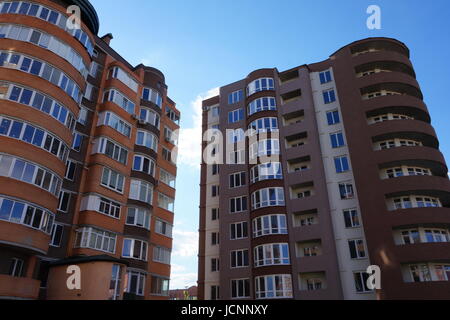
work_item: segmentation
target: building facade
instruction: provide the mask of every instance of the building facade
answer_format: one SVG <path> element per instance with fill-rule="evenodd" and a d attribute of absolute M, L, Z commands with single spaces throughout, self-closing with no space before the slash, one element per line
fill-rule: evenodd
<path fill-rule="evenodd" d="M 176 175 L 175 152 L 180 116 L 175 103 L 168 97 L 165 77 L 158 69 L 141 65 L 133 66 L 111 48 L 112 34 L 98 37 L 99 23 L 96 11 L 87 0 L 37 0 L 33 1 L 0 1 L 0 8 L 0 219 L 0 299 L 168 299 Z M 81 28 L 73 28 L 73 7 L 81 9 Z M 81 274 L 81 281 L 74 280 L 72 289 L 66 285 L 68 276 Z"/>
<path fill-rule="evenodd" d="M 402 42 L 387 38 L 369 38 L 346 45 L 323 62 L 300 66 L 280 73 L 277 69 L 255 70 L 244 79 L 220 88 L 220 94 L 203 102 L 203 144 L 204 158 L 201 175 L 199 270 L 199 299 L 356 299 L 361 300 L 384 299 L 450 299 L 450 185 L 445 161 L 411 62 L 409 49 Z M 367 283 L 369 266 L 378 266 L 381 271 L 381 288 L 374 291 Z"/>

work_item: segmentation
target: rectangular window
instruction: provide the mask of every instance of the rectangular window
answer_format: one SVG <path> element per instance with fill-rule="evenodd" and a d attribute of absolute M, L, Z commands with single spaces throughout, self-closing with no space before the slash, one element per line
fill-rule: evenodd
<path fill-rule="evenodd" d="M 212 233 L 211 234 L 211 244 L 214 245 L 218 245 L 219 243 L 219 233 L 214 232 Z"/>
<path fill-rule="evenodd" d="M 162 169 L 160 169 L 160 174 L 159 178 L 161 182 L 171 187 L 171 188 L 175 188 L 176 184 L 176 177 L 173 175 Z"/>
<path fill-rule="evenodd" d="M 248 222 L 239 222 L 241 223 L 236 223 L 230 224 L 230 240 L 235 240 L 244 239 L 248 237 Z"/>
<path fill-rule="evenodd" d="M 170 265 L 171 257 L 171 250 L 166 248 L 160 247 L 154 247 L 153 252 L 153 261 L 161 263 Z"/>
<path fill-rule="evenodd" d="M 103 231 L 99 229 L 93 228 L 83 228 L 76 231 L 76 237 L 75 248 L 89 248 L 95 250 L 112 253 L 115 253 L 117 235 L 109 232 Z"/>
<path fill-rule="evenodd" d="M 120 218 L 121 205 L 118 203 L 109 200 L 104 198 L 100 198 L 99 207 L 98 211 L 104 214 L 112 217 L 118 219 Z"/>
<path fill-rule="evenodd" d="M 61 225 L 57 224 L 53 224 L 51 236 L 51 239 L 50 246 L 56 247 L 60 247 L 61 245 L 63 235 L 64 227 Z"/>
<path fill-rule="evenodd" d="M 345 224 L 346 228 L 354 228 L 359 227 L 361 226 L 358 211 L 355 209 L 347 209 L 349 210 L 344 210 L 344 216 Z"/>
<path fill-rule="evenodd" d="M 74 135 L 72 147 L 73 150 L 80 153 L 82 145 L 84 136 L 76 132 Z"/>
<path fill-rule="evenodd" d="M 233 174 L 232 173 L 229 177 L 230 183 L 230 188 L 235 188 L 243 186 L 247 185 L 246 184 L 246 172 L 242 172 Z"/>
<path fill-rule="evenodd" d="M 329 71 L 321 72 L 319 75 L 320 79 L 320 83 L 323 84 L 324 84 L 328 83 L 332 81 L 331 71 L 327 70 Z"/>
<path fill-rule="evenodd" d="M 211 209 L 211 220 L 214 221 L 218 220 L 219 218 L 219 210 L 218 208 L 215 208 Z"/>
<path fill-rule="evenodd" d="M 211 261 L 211 272 L 219 272 L 220 270 L 219 261 L 220 260 L 216 258 L 212 258 Z"/>
<path fill-rule="evenodd" d="M 211 191 L 212 197 L 218 197 L 219 195 L 219 186 L 214 185 L 214 186 L 211 187 Z"/>
<path fill-rule="evenodd" d="M 174 212 L 174 199 L 167 196 L 161 193 L 159 193 L 158 196 L 158 205 L 159 207 L 169 211 L 172 212 Z"/>
<path fill-rule="evenodd" d="M 77 167 L 76 163 L 70 160 L 68 160 L 66 164 L 66 169 L 65 178 L 71 181 L 74 181 L 75 176 L 76 172 L 76 167 Z"/>
<path fill-rule="evenodd" d="M 336 169 L 336 173 L 343 173 L 349 171 L 350 169 L 348 158 L 347 156 L 342 156 L 334 159 Z"/>
<path fill-rule="evenodd" d="M 129 199 L 136 200 L 150 204 L 154 203 L 153 202 L 153 185 L 152 185 L 141 180 L 136 180 L 132 179 L 130 185 Z"/>
<path fill-rule="evenodd" d="M 130 225 L 135 226 L 149 230 L 150 230 L 150 225 L 151 215 L 149 211 L 141 208 L 128 207 L 126 225 Z"/>
<path fill-rule="evenodd" d="M 228 100 L 228 104 L 234 104 L 239 102 L 243 100 L 243 90 L 239 90 L 234 92 L 230 94 L 229 95 Z"/>
<path fill-rule="evenodd" d="M 218 300 L 220 299 L 219 290 L 220 292 L 219 286 L 211 286 L 211 293 L 210 291 L 211 296 L 211 300 L 216 301 L 214 300 Z"/>
<path fill-rule="evenodd" d="M 249 250 L 245 249 L 241 250 L 231 251 L 231 268 L 237 268 L 248 267 L 249 265 Z"/>
<path fill-rule="evenodd" d="M 141 241 L 142 240 L 130 239 L 124 239 L 122 254 L 122 257 L 136 259 L 138 260 L 147 261 L 147 254 L 148 246 L 147 242 Z"/>
<path fill-rule="evenodd" d="M 331 90 L 324 91 L 323 94 L 324 102 L 325 104 L 329 104 L 335 102 L 336 100 L 336 95 L 334 89 L 329 89 Z"/>
<path fill-rule="evenodd" d="M 349 243 L 350 255 L 352 259 L 358 259 L 365 258 L 366 256 L 365 250 L 364 241 L 360 239 L 355 239 L 357 240 L 349 240 L 348 243 Z"/>
<path fill-rule="evenodd" d="M 12 276 L 13 277 L 21 277 L 23 276 L 24 262 L 22 259 L 14 258 L 10 260 L 12 261 L 11 262 L 10 269 L 8 275 Z"/>
<path fill-rule="evenodd" d="M 354 196 L 353 184 L 349 183 L 340 183 L 339 186 L 341 200 L 344 200 L 353 199 L 355 195 Z"/>
<path fill-rule="evenodd" d="M 140 272 L 128 271 L 127 275 L 126 275 L 128 279 L 127 283 L 127 287 L 125 288 L 125 292 L 136 295 L 140 296 L 144 296 L 145 292 L 145 289 L 146 275 Z"/>
<path fill-rule="evenodd" d="M 246 211 L 248 209 L 247 207 L 248 199 L 245 195 L 244 197 L 239 197 L 230 199 L 230 213 L 238 213 Z"/>
<path fill-rule="evenodd" d="M 334 110 L 336 111 L 331 111 L 327 112 L 327 119 L 328 125 L 332 125 L 339 124 L 340 122 L 340 115 L 338 110 Z"/>
<path fill-rule="evenodd" d="M 104 167 L 101 181 L 101 185 L 118 192 L 123 194 L 124 189 L 125 177 L 117 172 L 105 167 Z"/>
<path fill-rule="evenodd" d="M 68 212 L 70 203 L 71 195 L 70 193 L 65 191 L 61 191 L 59 196 L 59 200 L 58 211 L 60 211 L 66 213 Z"/>
<path fill-rule="evenodd" d="M 359 293 L 363 293 L 370 292 L 373 291 L 369 289 L 367 285 L 367 282 L 369 278 L 369 274 L 366 272 L 355 272 L 354 275 L 355 285 L 356 291 Z"/>
<path fill-rule="evenodd" d="M 243 120 L 244 118 L 244 108 L 243 110 L 242 108 L 231 112 L 229 112 L 228 117 L 228 123 L 235 123 Z"/>
<path fill-rule="evenodd" d="M 157 219 L 155 223 L 155 232 L 162 235 L 172 238 L 172 232 L 173 226 L 167 222 L 162 220 Z"/>
<path fill-rule="evenodd" d="M 165 278 L 154 276 L 152 276 L 152 279 L 151 292 L 153 295 L 164 296 L 168 296 L 169 294 L 169 286 L 170 280 Z"/>
<path fill-rule="evenodd" d="M 241 279 L 237 280 L 231 280 L 231 297 L 234 299 L 246 298 L 250 297 L 250 280 L 248 279 Z"/>
<path fill-rule="evenodd" d="M 340 132 L 336 133 L 330 134 L 330 136 L 332 148 L 337 148 L 345 146 L 344 136 L 342 132 Z"/>

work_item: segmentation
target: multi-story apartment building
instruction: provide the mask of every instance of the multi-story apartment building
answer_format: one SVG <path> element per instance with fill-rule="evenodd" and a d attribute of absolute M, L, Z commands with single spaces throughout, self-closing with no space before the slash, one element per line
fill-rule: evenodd
<path fill-rule="evenodd" d="M 0 294 L 0 298 L 25 299 L 168 299 L 174 210 L 176 166 L 173 152 L 180 116 L 175 104 L 168 96 L 164 75 L 156 69 L 142 65 L 134 67 L 110 47 L 111 33 L 99 38 L 99 21 L 95 10 L 87 0 L 0 1 Z M 72 28 L 73 17 L 72 4 L 81 9 L 81 28 Z M 70 275 L 72 280 L 74 287 L 66 286 Z M 76 276 L 81 275 L 79 288 Z"/>
<path fill-rule="evenodd" d="M 385 38 L 370 38 L 349 44 L 336 52 L 326 61 L 297 67 L 281 72 L 276 69 L 255 70 L 244 79 L 220 88 L 220 94 L 203 102 L 204 157 L 210 157 L 202 165 L 201 182 L 199 276 L 199 298 L 208 300 L 221 299 L 440 299 L 450 299 L 450 186 L 447 167 L 411 62 L 409 49 L 397 40 Z M 381 268 L 381 290 L 372 290 L 367 284 L 369 265 Z M 270 161 L 253 161 L 264 156 L 276 157 Z"/>

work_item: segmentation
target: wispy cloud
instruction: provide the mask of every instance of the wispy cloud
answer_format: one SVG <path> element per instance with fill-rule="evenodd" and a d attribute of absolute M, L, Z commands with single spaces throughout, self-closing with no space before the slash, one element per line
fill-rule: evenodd
<path fill-rule="evenodd" d="M 173 235 L 174 233 L 174 242 L 173 255 L 179 257 L 196 257 L 198 253 L 198 244 L 199 236 L 197 232 L 186 231 L 178 230 L 174 230 Z"/>
<path fill-rule="evenodd" d="M 205 93 L 198 95 L 195 100 L 191 102 L 191 108 L 193 124 L 193 127 L 180 129 L 180 134 L 178 150 L 178 164 L 182 164 L 196 168 L 199 168 L 201 161 L 201 152 L 202 130 L 202 101 L 215 96 L 219 95 L 219 88 L 214 88 Z"/>

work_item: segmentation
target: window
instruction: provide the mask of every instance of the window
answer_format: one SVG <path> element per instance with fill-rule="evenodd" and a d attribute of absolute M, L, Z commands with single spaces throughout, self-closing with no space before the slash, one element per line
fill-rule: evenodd
<path fill-rule="evenodd" d="M 220 260 L 216 258 L 212 258 L 211 261 L 211 272 L 219 272 L 220 270 L 219 261 Z"/>
<path fill-rule="evenodd" d="M 160 125 L 160 118 L 159 114 L 152 110 L 145 108 L 141 107 L 140 112 L 140 120 L 145 122 L 159 129 Z"/>
<path fill-rule="evenodd" d="M 252 206 L 253 210 L 265 207 L 274 206 L 285 206 L 284 188 L 267 188 L 263 189 L 257 191 L 252 194 Z"/>
<path fill-rule="evenodd" d="M 256 299 L 264 299 L 287 298 L 293 298 L 292 283 L 292 279 L 291 275 L 273 275 L 269 276 L 255 277 L 255 287 Z"/>
<path fill-rule="evenodd" d="M 237 280 L 231 280 L 231 296 L 233 299 L 246 298 L 250 297 L 250 280 L 248 279 L 241 279 Z"/>
<path fill-rule="evenodd" d="M 151 292 L 153 295 L 164 296 L 168 296 L 169 294 L 169 286 L 170 280 L 165 278 L 154 276 L 152 276 L 152 285 Z"/>
<path fill-rule="evenodd" d="M 219 300 L 219 286 L 211 286 L 211 300 L 216 301 L 214 300 Z"/>
<path fill-rule="evenodd" d="M 219 107 L 215 107 L 211 108 L 211 111 L 212 117 L 218 117 L 220 115 L 220 111 Z"/>
<path fill-rule="evenodd" d="M 409 244 L 413 244 L 420 243 L 421 242 L 419 230 L 415 229 L 416 230 L 412 229 L 414 230 L 410 230 L 402 231 L 401 234 L 402 240 L 405 245 Z"/>
<path fill-rule="evenodd" d="M 439 199 L 438 198 L 426 197 L 412 196 L 414 197 L 407 197 L 397 198 L 393 199 L 393 210 L 407 209 L 416 208 L 426 208 L 441 207 L 442 205 Z"/>
<path fill-rule="evenodd" d="M 132 271 L 128 271 L 126 276 L 127 278 L 127 282 L 126 280 L 127 285 L 124 292 L 140 296 L 144 296 L 145 292 L 145 288 L 146 276 L 144 273 Z"/>
<path fill-rule="evenodd" d="M 250 171 L 250 177 L 251 183 L 255 183 L 259 181 L 269 180 L 273 180 L 277 179 L 279 180 L 283 179 L 282 167 L 280 162 L 271 162 L 269 163 L 261 164 L 253 167 Z"/>
<path fill-rule="evenodd" d="M 247 96 L 249 96 L 255 93 L 262 91 L 270 90 L 274 90 L 274 79 L 272 78 L 260 78 L 250 83 L 247 87 Z"/>
<path fill-rule="evenodd" d="M 159 207 L 171 212 L 174 212 L 174 199 L 165 195 L 161 193 L 159 193 L 158 196 L 158 205 Z"/>
<path fill-rule="evenodd" d="M 59 197 L 58 211 L 60 211 L 66 213 L 68 212 L 70 204 L 71 195 L 70 193 L 65 191 L 61 191 Z"/>
<path fill-rule="evenodd" d="M 108 78 L 115 78 L 122 82 L 123 83 L 128 87 L 135 92 L 139 91 L 138 90 L 138 83 L 126 72 L 122 69 L 118 67 L 114 67 L 110 69 L 108 76 Z"/>
<path fill-rule="evenodd" d="M 366 272 L 356 272 L 354 273 L 354 277 L 356 292 L 359 293 L 364 293 L 371 292 L 373 291 L 369 289 L 367 285 L 367 282 L 369 278 L 369 274 Z"/>
<path fill-rule="evenodd" d="M 329 89 L 331 90 L 324 91 L 323 94 L 324 102 L 325 104 L 329 104 L 335 102 L 336 100 L 336 95 L 334 89 Z"/>
<path fill-rule="evenodd" d="M 117 219 L 120 219 L 121 204 L 112 201 L 105 198 L 100 198 L 99 208 L 98 210 L 99 212 Z"/>
<path fill-rule="evenodd" d="M 255 267 L 259 267 L 273 265 L 289 265 L 290 263 L 289 248 L 288 244 L 279 243 L 277 244 L 267 244 L 255 247 L 254 250 L 254 257 Z"/>
<path fill-rule="evenodd" d="M 345 144 L 344 137 L 342 132 L 340 132 L 336 133 L 330 134 L 330 136 L 332 148 L 337 148 L 345 146 Z"/>
<path fill-rule="evenodd" d="M 166 248 L 160 247 L 154 247 L 153 252 L 153 261 L 161 263 L 170 265 L 171 255 L 171 250 Z"/>
<path fill-rule="evenodd" d="M 8 275 L 14 277 L 21 277 L 23 276 L 24 262 L 22 259 L 14 258 L 10 260 L 12 261 L 11 262 L 10 269 Z"/>
<path fill-rule="evenodd" d="M 365 250 L 364 241 L 360 239 L 356 239 L 358 240 L 349 240 L 348 243 L 349 243 L 350 255 L 352 259 L 358 259 L 365 258 L 366 256 Z"/>
<path fill-rule="evenodd" d="M 211 193 L 212 197 L 218 197 L 219 195 L 219 187 L 220 186 L 215 185 L 211 186 Z"/>
<path fill-rule="evenodd" d="M 126 224 L 129 225 L 147 229 L 148 230 L 150 230 L 150 226 L 151 214 L 148 210 L 142 208 L 130 207 L 129 206 L 127 213 L 127 217 Z"/>
<path fill-rule="evenodd" d="M 347 156 L 342 156 L 334 159 L 336 171 L 336 173 L 343 173 L 349 171 L 350 169 L 348 158 Z"/>
<path fill-rule="evenodd" d="M 286 215 L 268 215 L 259 217 L 253 220 L 253 237 L 255 238 L 268 235 L 281 234 L 288 234 L 287 226 Z"/>
<path fill-rule="evenodd" d="M 219 233 L 214 232 L 212 233 L 211 234 L 211 243 L 214 247 L 214 245 L 218 245 L 219 243 Z"/>
<path fill-rule="evenodd" d="M 172 238 L 172 232 L 173 226 L 167 222 L 162 220 L 157 219 L 155 223 L 155 232 L 159 234 L 167 236 L 167 237 Z"/>
<path fill-rule="evenodd" d="M 238 213 L 243 212 L 247 210 L 247 204 L 248 198 L 245 196 L 241 197 L 233 198 L 230 199 L 230 213 Z"/>
<path fill-rule="evenodd" d="M 356 209 L 348 209 L 343 211 L 344 215 L 345 224 L 346 228 L 353 228 L 360 227 L 361 225 L 358 212 Z"/>
<path fill-rule="evenodd" d="M 137 171 L 142 172 L 149 175 L 153 177 L 155 176 L 155 164 L 154 160 L 140 155 L 136 155 L 134 156 L 133 167 L 133 171 Z"/>
<path fill-rule="evenodd" d="M 80 110 L 77 122 L 83 125 L 86 125 L 88 117 L 88 109 L 81 107 Z"/>
<path fill-rule="evenodd" d="M 320 81 L 321 84 L 324 84 L 328 83 L 332 81 L 331 71 L 327 71 L 319 73 Z"/>
<path fill-rule="evenodd" d="M 143 146 L 153 150 L 153 151 L 158 152 L 158 138 L 153 134 L 149 132 L 141 130 L 138 130 L 136 140 L 136 145 Z"/>
<path fill-rule="evenodd" d="M 261 118 L 254 121 L 249 125 L 248 129 L 251 130 L 255 130 L 250 132 L 252 135 L 267 132 L 271 132 L 278 131 L 279 128 L 278 123 L 278 119 L 273 117 L 267 117 L 265 118 Z"/>
<path fill-rule="evenodd" d="M 427 243 L 433 243 L 450 242 L 450 238 L 448 230 L 442 229 L 425 229 L 425 238 Z"/>
<path fill-rule="evenodd" d="M 153 185 L 152 185 L 141 180 L 138 180 L 132 179 L 130 184 L 130 188 L 129 199 L 136 200 L 150 204 L 152 204 L 153 200 Z"/>
<path fill-rule="evenodd" d="M 260 98 L 253 101 L 248 105 L 248 114 L 249 116 L 262 111 L 277 110 L 277 106 L 276 99 L 273 97 L 263 97 L 265 98 Z"/>
<path fill-rule="evenodd" d="M 244 239 L 248 237 L 248 223 L 246 222 L 239 222 L 241 223 L 236 223 L 230 224 L 230 240 L 235 240 Z"/>
<path fill-rule="evenodd" d="M 107 89 L 104 94 L 103 98 L 103 102 L 105 102 L 109 101 L 114 103 L 124 110 L 130 114 L 134 114 L 135 112 L 135 104 L 122 93 L 119 91 L 115 89 Z"/>
<path fill-rule="evenodd" d="M 217 164 L 213 164 L 212 167 L 212 175 L 218 175 L 219 173 L 219 165 Z"/>
<path fill-rule="evenodd" d="M 250 159 L 256 159 L 257 157 L 261 157 L 275 155 L 279 155 L 280 153 L 280 149 L 279 140 L 275 139 L 266 139 L 268 140 L 263 140 L 252 144 L 251 146 L 250 144 Z"/>
<path fill-rule="evenodd" d="M 142 98 L 144 101 L 148 101 L 152 102 L 161 109 L 162 105 L 163 100 L 161 95 L 157 90 L 150 88 L 144 88 L 143 91 Z"/>
<path fill-rule="evenodd" d="M 125 177 L 117 172 L 105 167 L 104 167 L 101 181 L 101 185 L 108 188 L 123 194 L 124 189 Z"/>
<path fill-rule="evenodd" d="M 354 196 L 353 184 L 351 183 L 340 183 L 339 186 L 341 200 L 344 200 L 353 199 L 355 195 Z"/>
<path fill-rule="evenodd" d="M 111 112 L 107 111 L 99 114 L 98 126 L 103 125 L 109 126 L 110 127 L 114 129 L 123 135 L 129 138 L 131 137 L 131 125 L 130 125 L 121 118 L 115 114 Z"/>
<path fill-rule="evenodd" d="M 219 218 L 219 210 L 218 208 L 215 208 L 211 209 L 211 220 L 214 221 L 218 220 Z"/>
<path fill-rule="evenodd" d="M 170 162 L 174 164 L 176 164 L 176 159 L 172 153 L 169 149 L 163 147 L 162 153 L 163 159 Z"/>
<path fill-rule="evenodd" d="M 398 168 L 387 169 L 386 172 L 387 177 L 390 179 L 398 177 L 400 177 L 404 176 L 404 173 L 402 167 Z"/>
<path fill-rule="evenodd" d="M 140 240 L 132 239 L 124 239 L 122 254 L 122 257 L 135 259 L 145 261 L 147 261 L 147 250 L 148 246 L 147 242 L 145 242 Z"/>
<path fill-rule="evenodd" d="M 174 145 L 177 145 L 178 143 L 177 138 L 178 140 L 177 136 L 174 131 L 167 127 L 164 127 L 164 137 L 166 141 Z"/>
<path fill-rule="evenodd" d="M 9 177 L 36 186 L 45 190 L 56 196 L 59 194 L 62 183 L 62 179 L 61 179 L 47 169 L 26 161 L 6 155 L 0 155 L 0 176 Z"/>
<path fill-rule="evenodd" d="M 432 281 L 432 279 L 429 266 L 427 265 L 411 265 L 410 267 L 410 271 L 412 276 L 413 282 L 428 282 Z"/>
<path fill-rule="evenodd" d="M 95 228 L 90 227 L 88 228 L 81 228 L 76 231 L 76 237 L 75 248 L 87 248 L 99 251 L 107 252 L 111 253 L 115 253 L 116 242 L 117 236 L 113 233 L 100 230 Z"/>
<path fill-rule="evenodd" d="M 331 111 L 327 112 L 327 119 L 328 125 L 332 125 L 339 124 L 340 122 L 340 115 L 338 110 L 333 110 L 335 111 Z"/>
<path fill-rule="evenodd" d="M 246 185 L 246 172 L 242 172 L 238 173 L 232 174 L 229 176 L 230 188 L 236 188 L 241 187 Z"/>
<path fill-rule="evenodd" d="M 66 163 L 66 168 L 65 179 L 67 179 L 71 181 L 74 181 L 76 173 L 76 170 L 77 164 L 71 160 L 68 160 Z"/>
<path fill-rule="evenodd" d="M 126 165 L 128 156 L 128 150 L 111 141 L 106 138 L 100 138 L 95 141 L 96 146 L 94 149 L 94 153 L 99 153 L 104 154 L 114 160 Z"/>
<path fill-rule="evenodd" d="M 52 229 L 50 246 L 56 247 L 60 247 L 61 245 L 63 234 L 64 228 L 65 227 L 59 224 L 54 224 Z"/>
<path fill-rule="evenodd" d="M 177 125 L 181 124 L 180 123 L 180 115 L 175 112 L 175 111 L 170 108 L 166 106 L 166 114 L 167 118 L 168 118 Z"/>
<path fill-rule="evenodd" d="M 228 100 L 228 104 L 234 104 L 239 102 L 243 100 L 243 91 L 241 90 L 239 90 L 234 92 L 230 94 L 229 93 Z"/>
<path fill-rule="evenodd" d="M 321 290 L 323 287 L 323 280 L 319 278 L 310 278 L 312 279 L 307 279 L 306 283 L 307 291 L 312 291 Z"/>
<path fill-rule="evenodd" d="M 175 188 L 176 184 L 176 177 L 173 175 L 162 169 L 160 169 L 160 171 L 159 180 L 163 183 L 171 187 L 171 188 Z"/>
<path fill-rule="evenodd" d="M 231 254 L 231 268 L 237 268 L 248 267 L 249 265 L 249 250 L 247 249 L 243 249 L 241 250 L 231 251 L 230 256 Z"/>
<path fill-rule="evenodd" d="M 235 123 L 243 120 L 244 118 L 244 109 L 239 109 L 228 113 L 228 123 Z"/>

